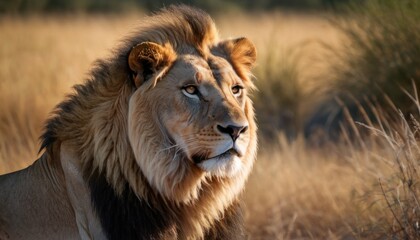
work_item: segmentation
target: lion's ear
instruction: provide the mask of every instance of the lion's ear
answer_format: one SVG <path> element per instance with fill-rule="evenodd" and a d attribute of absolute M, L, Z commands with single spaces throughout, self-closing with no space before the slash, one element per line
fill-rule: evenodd
<path fill-rule="evenodd" d="M 254 65 L 256 60 L 257 53 L 256 55 L 256 49 L 253 43 L 249 39 L 245 38 L 236 38 L 238 39 L 227 40 L 219 43 L 219 47 L 221 47 L 227 56 L 226 56 L 233 66 L 239 70 L 243 70 L 250 71 Z"/>
<path fill-rule="evenodd" d="M 163 69 L 171 63 L 175 57 L 173 50 L 168 46 L 164 46 L 151 42 L 143 42 L 133 47 L 129 54 L 128 61 L 130 69 L 134 72 L 134 82 L 137 88 L 152 76 Z"/>

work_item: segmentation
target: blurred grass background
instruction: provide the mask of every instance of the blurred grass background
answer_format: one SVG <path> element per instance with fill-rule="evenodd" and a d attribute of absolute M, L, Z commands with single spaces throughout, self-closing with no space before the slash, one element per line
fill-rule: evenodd
<path fill-rule="evenodd" d="M 253 96 L 259 124 L 260 149 L 257 161 L 245 192 L 247 227 L 252 239 L 420 239 L 420 164 L 419 125 L 420 107 L 417 95 L 420 77 L 420 2 L 415 0 L 382 0 L 348 1 L 343 0 L 257 1 L 182 1 L 203 8 L 212 13 L 223 37 L 247 36 L 256 44 L 258 51 L 258 62 L 254 72 L 259 90 Z M 71 86 L 85 79 L 94 60 L 109 55 L 113 47 L 138 24 L 145 15 L 171 3 L 171 1 L 61 0 L 13 1 L 7 0 L 0 3 L 0 174 L 17 170 L 27 166 L 36 160 L 41 129 L 53 107 L 72 91 Z"/>
<path fill-rule="evenodd" d="M 112 13 L 125 12 L 128 10 L 139 9 L 150 11 L 157 10 L 166 5 L 175 4 L 179 4 L 181 1 L 169 0 L 81 0 L 75 0 L 71 1 L 67 0 L 6 0 L 1 2 L 0 7 L 0 12 L 7 13 L 20 14 L 54 12 L 67 12 L 65 13 L 86 12 Z M 307 10 L 314 10 L 338 7 L 351 1 L 349 0 L 263 0 L 259 1 L 245 0 L 184 0 L 182 3 L 202 8 L 210 12 L 216 13 L 228 10 L 271 10 L 280 8 L 284 9 Z M 360 0 L 357 2 L 363 2 Z"/>

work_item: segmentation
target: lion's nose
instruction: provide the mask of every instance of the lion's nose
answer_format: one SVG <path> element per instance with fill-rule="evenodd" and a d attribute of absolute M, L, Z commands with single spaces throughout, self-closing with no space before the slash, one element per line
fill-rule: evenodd
<path fill-rule="evenodd" d="M 233 141 L 235 141 L 240 135 L 241 134 L 246 132 L 248 128 L 248 126 L 243 126 L 227 125 L 226 127 L 219 125 L 217 125 L 217 128 L 221 133 L 230 135 Z"/>

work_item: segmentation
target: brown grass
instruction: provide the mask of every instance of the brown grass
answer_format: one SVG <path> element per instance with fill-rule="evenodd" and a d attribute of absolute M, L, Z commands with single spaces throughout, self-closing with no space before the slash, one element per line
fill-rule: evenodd
<path fill-rule="evenodd" d="M 261 143 L 258 159 L 245 193 L 247 224 L 252 239 L 344 239 L 380 237 L 410 230 L 407 225 L 401 231 L 402 224 L 410 225 L 418 217 L 419 207 L 414 204 L 420 194 L 411 186 L 418 186 L 420 168 L 413 149 L 418 148 L 415 136 L 409 141 L 403 141 L 409 134 L 398 136 L 391 132 L 408 124 L 400 124 L 377 132 L 372 124 L 368 126 L 371 130 L 358 126 L 347 131 L 367 131 L 366 138 L 348 139 L 345 134 L 337 142 L 327 142 L 317 148 L 309 146 L 300 135 L 293 141 L 287 141 L 283 134 L 278 134 L 275 141 Z M 82 82 L 94 60 L 106 56 L 119 39 L 132 28 L 139 17 L 131 15 L 123 17 L 34 17 L 24 19 L 4 18 L 0 20 L 0 132 L 0 174 L 17 170 L 27 166 L 36 159 L 39 146 L 38 138 L 44 122 L 52 108 L 70 91 L 73 84 Z M 295 83 L 302 97 L 299 107 L 303 115 L 312 109 L 320 96 L 309 94 L 321 84 L 314 81 L 326 69 L 319 40 L 335 46 L 340 44 L 340 36 L 323 17 L 278 13 L 269 15 L 222 17 L 216 19 L 223 37 L 247 36 L 257 44 L 260 59 L 256 71 L 262 86 L 274 80 L 263 74 L 279 67 L 272 57 L 287 57 L 288 49 L 304 46 L 305 55 L 297 69 L 299 73 Z M 400 171 L 403 161 L 397 161 L 400 153 L 407 153 L 412 164 L 410 188 L 408 178 L 391 178 L 410 168 L 404 168 Z M 376 137 L 368 132 L 378 134 L 382 131 L 406 145 L 389 144 L 386 137 Z M 397 213 L 408 221 L 398 224 L 394 217 Z M 410 199 L 409 204 L 400 205 L 403 199 Z M 397 189 L 407 189 L 404 194 L 396 193 Z M 405 213 L 416 210 L 418 215 Z M 381 178 L 382 190 L 377 180 Z"/>

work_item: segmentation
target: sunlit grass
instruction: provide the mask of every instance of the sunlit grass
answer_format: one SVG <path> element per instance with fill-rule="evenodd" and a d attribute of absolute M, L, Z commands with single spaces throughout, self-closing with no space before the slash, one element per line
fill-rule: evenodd
<path fill-rule="evenodd" d="M 347 114 L 348 125 L 342 124 L 342 137 L 334 141 L 324 142 L 321 147 L 315 147 L 300 137 L 290 142 L 283 134 L 278 135 L 277 141 L 271 143 L 270 147 L 264 147 L 259 156 L 257 164 L 250 178 L 245 197 L 248 211 L 247 220 L 248 228 L 256 239 L 367 239 L 387 238 L 404 239 L 418 239 L 420 235 L 420 157 L 419 135 L 420 125 L 414 117 L 408 120 L 396 106 L 392 106 L 394 115 L 390 117 L 381 107 L 371 104 L 369 109 L 375 113 L 372 120 L 367 114 L 363 122 L 356 122 Z M 415 106 L 420 110 L 420 106 L 417 93 L 409 92 Z"/>

